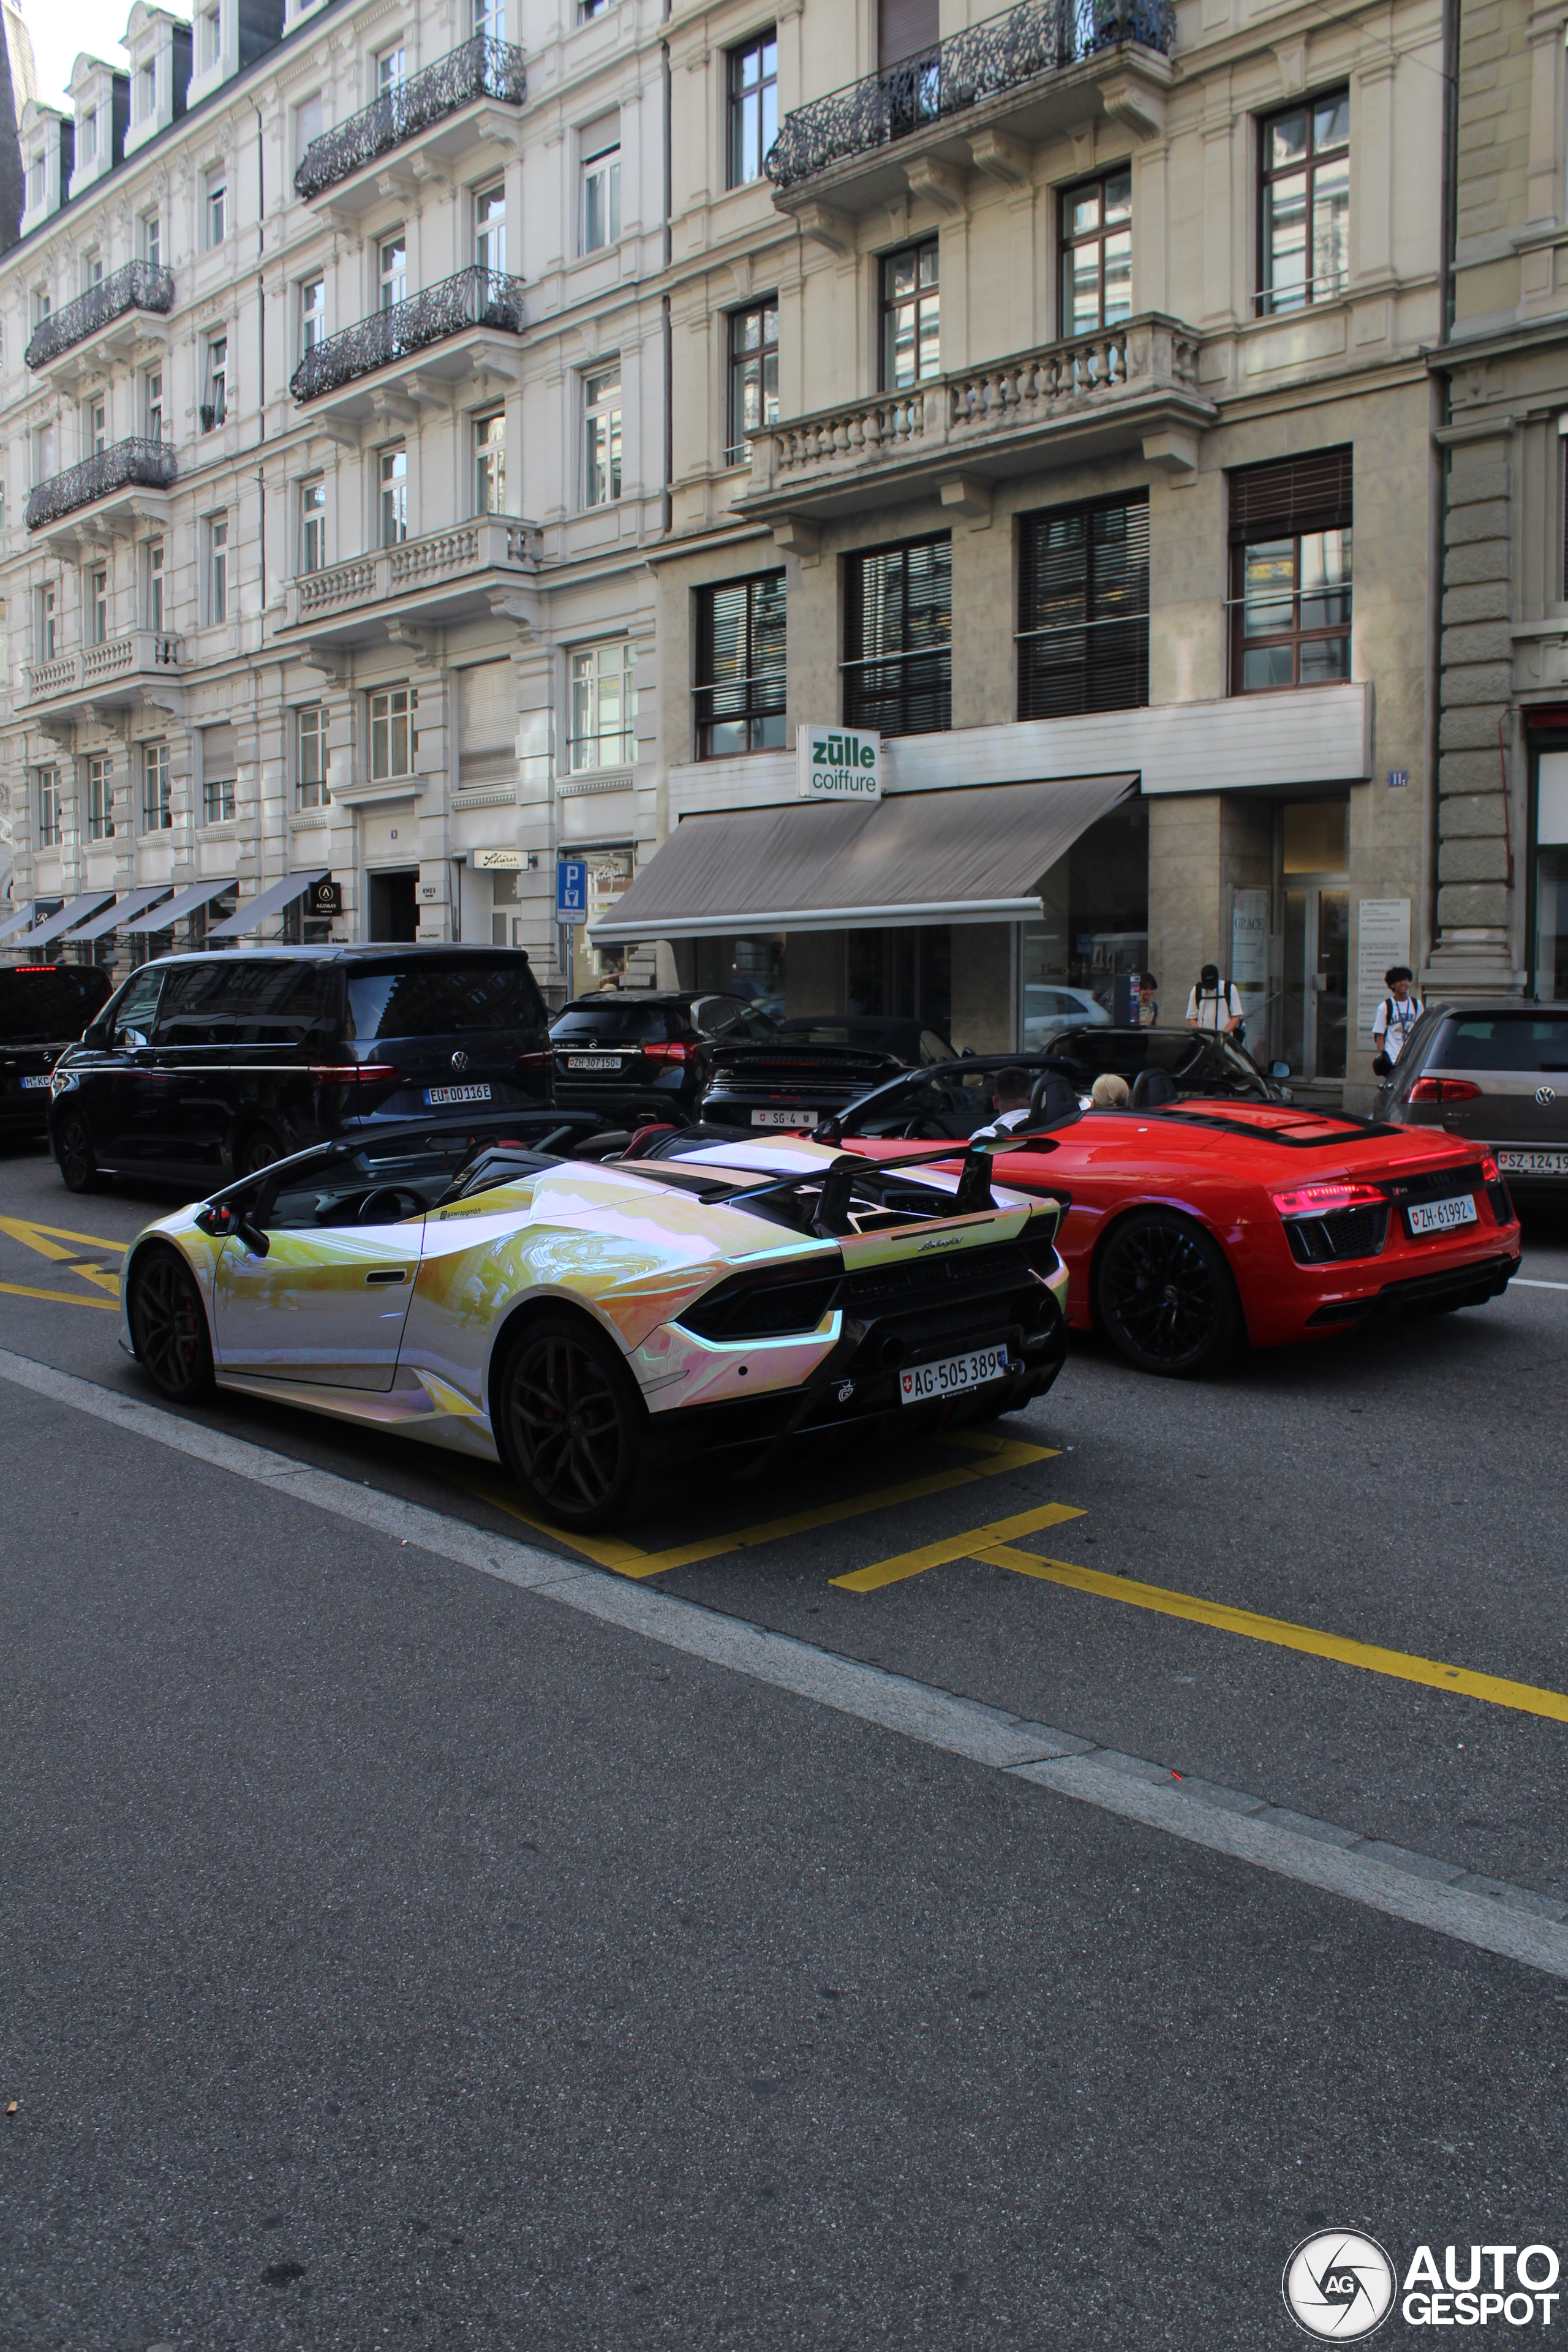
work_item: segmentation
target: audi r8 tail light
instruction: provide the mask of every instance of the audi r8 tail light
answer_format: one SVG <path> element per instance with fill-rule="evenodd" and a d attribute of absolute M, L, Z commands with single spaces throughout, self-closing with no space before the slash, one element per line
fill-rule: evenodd
<path fill-rule="evenodd" d="M 1384 1205 L 1385 1196 L 1381 1187 L 1373 1183 L 1342 1181 L 1313 1184 L 1274 1192 L 1271 1196 L 1278 1213 L 1283 1217 L 1310 1216 L 1319 1217 L 1351 1208 Z"/>
<path fill-rule="evenodd" d="M 1379 1255 L 1387 1241 L 1391 1204 L 1381 1186 L 1345 1180 L 1304 1185 L 1275 1192 L 1270 1196 L 1282 1221 L 1292 1256 L 1301 1265 Z"/>
<path fill-rule="evenodd" d="M 1407 1099 L 1412 1102 L 1450 1102 L 1480 1098 L 1483 1090 L 1479 1084 L 1467 1080 L 1422 1076 L 1414 1082 Z"/>

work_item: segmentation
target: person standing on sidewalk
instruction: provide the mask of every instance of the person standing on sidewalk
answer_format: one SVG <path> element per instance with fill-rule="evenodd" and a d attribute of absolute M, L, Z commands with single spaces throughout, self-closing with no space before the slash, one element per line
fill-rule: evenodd
<path fill-rule="evenodd" d="M 1384 1058 L 1389 1067 L 1384 1075 L 1391 1076 L 1415 1024 L 1425 1008 L 1421 1000 L 1413 993 L 1413 974 L 1409 967 L 1398 964 L 1385 971 L 1385 984 L 1390 993 L 1379 1003 L 1373 1024 L 1373 1055 Z"/>
<path fill-rule="evenodd" d="M 1218 967 L 1212 963 L 1204 964 L 1197 985 L 1190 992 L 1185 1018 L 1190 1030 L 1207 1030 L 1227 1034 L 1235 1033 L 1243 1024 L 1244 1010 L 1240 996 L 1233 982 L 1227 982 L 1222 990 Z"/>

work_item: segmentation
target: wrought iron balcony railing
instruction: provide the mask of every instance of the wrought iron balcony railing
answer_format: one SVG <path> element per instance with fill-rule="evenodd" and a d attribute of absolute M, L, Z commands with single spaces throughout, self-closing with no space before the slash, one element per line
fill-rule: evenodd
<path fill-rule="evenodd" d="M 166 314 L 174 305 L 174 283 L 171 270 L 134 259 L 37 324 L 23 355 L 28 369 L 38 370 L 117 318 L 133 310 Z"/>
<path fill-rule="evenodd" d="M 29 494 L 24 517 L 28 531 L 61 520 L 110 492 L 136 485 L 160 489 L 172 486 L 178 471 L 173 446 L 133 436 L 121 441 L 37 486 Z"/>
<path fill-rule="evenodd" d="M 961 32 L 886 70 L 822 98 L 787 114 L 764 163 L 767 175 L 780 190 L 788 188 L 839 161 L 880 148 L 1043 74 L 1057 71 L 1130 41 L 1168 56 L 1174 43 L 1175 0 L 1022 0 L 1022 5 Z"/>
<path fill-rule="evenodd" d="M 312 199 L 469 101 L 488 98 L 521 107 L 526 100 L 525 56 L 519 47 L 478 35 L 416 75 L 384 93 L 370 106 L 311 142 L 297 167 L 293 182 L 300 198 Z"/>
<path fill-rule="evenodd" d="M 520 334 L 524 327 L 523 283 L 521 279 L 470 267 L 388 309 L 378 311 L 317 346 L 301 360 L 289 381 L 295 401 L 306 403 L 468 329 L 480 326 Z"/>

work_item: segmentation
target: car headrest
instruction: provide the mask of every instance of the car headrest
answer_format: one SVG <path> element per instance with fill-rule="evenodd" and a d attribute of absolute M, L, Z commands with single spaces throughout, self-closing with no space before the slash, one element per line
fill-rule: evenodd
<path fill-rule="evenodd" d="M 1076 1118 L 1079 1115 L 1079 1104 L 1077 1091 L 1066 1077 L 1055 1072 L 1047 1072 L 1037 1078 L 1031 1092 L 1029 1124 L 1031 1128 Z"/>
<path fill-rule="evenodd" d="M 1176 1100 L 1177 1091 L 1168 1072 L 1162 1067 L 1149 1067 L 1139 1073 L 1132 1086 L 1131 1106 L 1134 1110 L 1151 1109 Z"/>

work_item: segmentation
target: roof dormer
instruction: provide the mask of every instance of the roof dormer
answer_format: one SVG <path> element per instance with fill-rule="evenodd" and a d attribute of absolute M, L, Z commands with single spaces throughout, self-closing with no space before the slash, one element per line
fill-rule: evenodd
<path fill-rule="evenodd" d="M 192 26 L 165 11 L 135 0 L 123 40 L 131 58 L 131 119 L 123 145 L 129 156 L 184 113 L 192 69 Z"/>
<path fill-rule="evenodd" d="M 26 236 L 59 211 L 68 187 L 74 163 L 75 118 L 29 99 L 23 107 L 19 136 L 24 169 L 24 203 L 19 233 Z"/>
<path fill-rule="evenodd" d="M 67 188 L 68 199 L 73 199 L 107 176 L 122 159 L 129 108 L 129 76 L 104 60 L 81 52 L 77 58 L 68 88 L 75 116 L 74 160 Z"/>
<path fill-rule="evenodd" d="M 193 28 L 194 50 L 188 100 L 193 107 L 277 44 L 283 35 L 284 0 L 198 0 Z"/>

